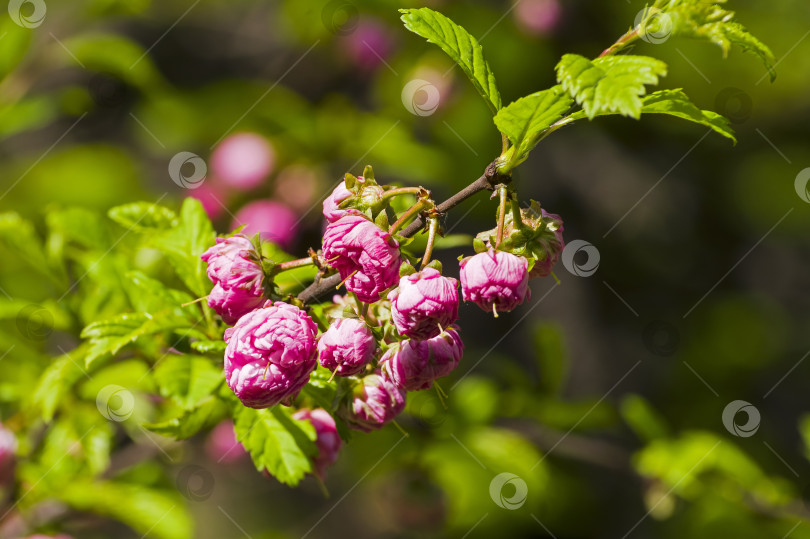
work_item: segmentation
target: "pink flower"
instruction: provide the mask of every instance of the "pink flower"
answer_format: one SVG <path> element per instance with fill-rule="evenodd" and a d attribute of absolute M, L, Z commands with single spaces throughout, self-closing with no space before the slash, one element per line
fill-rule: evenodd
<path fill-rule="evenodd" d="M 39 534 L 35 534 L 23 539 L 74 539 L 70 536 L 65 534 L 59 534 L 54 536 L 48 535 Z"/>
<path fill-rule="evenodd" d="M 428 267 L 417 273 L 400 278 L 399 287 L 390 292 L 387 297 L 392 302 L 391 317 L 398 331 L 401 335 L 420 340 L 434 337 L 440 333 L 440 328 L 445 328 L 457 320 L 459 299 L 456 279 L 443 277 L 438 270 Z"/>
<path fill-rule="evenodd" d="M 542 35 L 547 34 L 554 30 L 558 24 L 561 18 L 562 10 L 558 0 L 517 0 L 515 3 L 514 15 L 519 25 L 527 34 L 534 35 Z"/>
<path fill-rule="evenodd" d="M 275 153 L 271 144 L 260 135 L 252 133 L 238 133 L 229 136 L 218 145 L 211 155 L 211 166 L 215 176 L 231 188 L 244 191 L 258 186 L 269 175 L 273 168 L 275 160 Z"/>
<path fill-rule="evenodd" d="M 385 58 L 391 54 L 393 47 L 390 29 L 380 22 L 372 19 L 362 19 L 354 31 L 344 39 L 344 47 L 350 59 L 362 71 L 372 71 L 383 63 Z"/>
<path fill-rule="evenodd" d="M 249 239 L 243 235 L 237 235 L 227 238 L 217 238 L 216 244 L 200 256 L 208 265 L 207 270 L 208 277 L 215 285 L 208 298 L 208 305 L 218 313 L 227 324 L 233 324 L 243 315 L 261 306 L 264 301 L 264 277 L 259 254 Z"/>
<path fill-rule="evenodd" d="M 274 242 L 286 250 L 293 246 L 298 235 L 298 224 L 300 220 L 295 212 L 283 204 L 272 200 L 259 200 L 247 204 L 238 211 L 233 222 L 233 228 L 244 225 L 243 233 L 249 236 L 259 233 L 263 240 Z"/>
<path fill-rule="evenodd" d="M 446 376 L 456 368 L 464 350 L 464 346 L 456 330 L 452 328 L 446 330 L 439 335 L 428 340 L 419 341 L 409 340 L 404 341 L 398 346 L 392 346 L 381 358 L 382 369 L 399 388 L 410 391 L 432 388 L 434 380 Z"/>
<path fill-rule="evenodd" d="M 337 461 L 338 454 L 342 446 L 342 441 L 339 436 L 335 422 L 331 415 L 323 409 L 318 408 L 313 410 L 303 409 L 293 414 L 293 418 L 299 420 L 307 420 L 314 426 L 316 433 L 316 439 L 315 443 L 318 450 L 318 454 L 313 460 L 313 472 L 322 482 L 325 478 L 327 469 Z"/>
<path fill-rule="evenodd" d="M 321 336 L 318 343 L 318 356 L 321 365 L 341 376 L 349 376 L 360 373 L 373 358 L 377 348 L 376 339 L 367 325 L 361 320 L 350 318 L 336 319 Z"/>
<path fill-rule="evenodd" d="M 0 492 L 2 492 L 3 485 L 12 479 L 14 466 L 15 454 L 18 446 L 17 439 L 13 432 L 8 429 L 0 422 Z"/>
<path fill-rule="evenodd" d="M 239 443 L 235 434 L 233 421 L 227 420 L 215 426 L 208 435 L 205 445 L 205 449 L 208 456 L 212 461 L 229 463 L 237 461 L 243 458 L 247 453 L 243 446 Z"/>
<path fill-rule="evenodd" d="M 223 207 L 225 196 L 218 188 L 207 183 L 195 188 L 191 191 L 188 196 L 199 200 L 209 219 L 214 220 L 221 216 L 225 208 Z"/>
<path fill-rule="evenodd" d="M 323 214 L 328 224 L 332 223 L 347 215 L 362 215 L 362 212 L 353 208 L 340 209 L 339 206 L 342 202 L 354 194 L 346 186 L 345 181 L 341 181 L 334 189 L 330 195 L 323 201 Z M 363 184 L 364 180 L 363 176 L 358 176 L 357 180 L 359 184 Z"/>
<path fill-rule="evenodd" d="M 398 387 L 379 370 L 361 379 L 362 386 L 358 387 L 353 398 L 342 406 L 338 412 L 351 428 L 365 432 L 380 429 L 394 419 L 405 407 L 406 392 Z"/>
<path fill-rule="evenodd" d="M 487 252 L 480 253 L 464 259 L 460 263 L 460 276 L 463 299 L 467 301 L 473 301 L 486 311 L 496 310 L 503 312 L 511 311 L 531 296 L 528 286 L 528 259 L 490 248 Z"/>
<path fill-rule="evenodd" d="M 529 274 L 530 278 L 541 277 L 545 277 L 550 274 L 554 266 L 558 261 L 565 246 L 562 234 L 564 230 L 562 219 L 559 215 L 549 213 L 541 208 L 541 213 L 543 221 L 550 220 L 558 221 L 556 230 L 551 234 L 548 230 L 543 234 L 537 237 L 534 241 L 542 246 L 542 251 L 546 253 L 546 258 L 542 260 L 538 259 Z"/>
<path fill-rule="evenodd" d="M 327 226 L 323 237 L 323 255 L 330 266 L 337 269 L 345 283 L 346 289 L 355 293 L 361 301 L 368 303 L 376 302 L 383 291 L 394 285 L 397 281 L 401 261 L 397 242 L 391 236 L 365 217 L 354 215 L 347 215 Z"/>
<path fill-rule="evenodd" d="M 256 408 L 266 408 L 279 403 L 289 404 L 309 380 L 310 373 L 316 368 L 316 344 L 317 327 L 310 317 L 297 307 L 283 302 L 268 302 L 264 307 L 251 312 L 240 318 L 236 325 L 225 332 L 225 340 L 228 344 L 225 353 L 225 377 L 228 385 L 245 406 Z"/>

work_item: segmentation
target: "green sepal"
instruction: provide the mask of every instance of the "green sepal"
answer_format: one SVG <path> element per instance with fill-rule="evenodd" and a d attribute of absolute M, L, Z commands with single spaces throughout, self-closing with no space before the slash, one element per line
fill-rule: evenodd
<path fill-rule="evenodd" d="M 405 260 L 400 266 L 399 270 L 399 274 L 400 278 L 413 274 L 417 271 L 411 263 Z"/>
<path fill-rule="evenodd" d="M 431 268 L 435 269 L 441 273 L 443 269 L 442 263 L 438 260 L 434 259 L 429 262 L 425 267 L 427 268 Z"/>
<path fill-rule="evenodd" d="M 375 224 L 382 229 L 387 231 L 390 226 L 388 216 L 385 211 L 380 211 L 374 219 Z"/>

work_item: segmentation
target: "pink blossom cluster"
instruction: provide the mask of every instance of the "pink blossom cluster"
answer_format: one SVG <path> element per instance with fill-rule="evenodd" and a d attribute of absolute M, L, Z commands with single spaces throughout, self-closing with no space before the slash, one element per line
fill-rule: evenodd
<path fill-rule="evenodd" d="M 419 272 L 414 268 L 412 256 L 402 251 L 396 226 L 387 227 L 386 189 L 376 184 L 369 166 L 362 177 L 347 176 L 322 203 L 326 223 L 321 251 L 302 263 L 316 263 L 323 272 L 336 271 L 348 294 L 336 297 L 333 303 L 309 308 L 293 298 L 281 302 L 273 283 L 277 266 L 263 258 L 258 247 L 242 234 L 220 239 L 202 255 L 214 286 L 207 303 L 231 326 L 225 332 L 224 372 L 228 386 L 245 406 L 265 409 L 279 404 L 298 408 L 292 418 L 313 424 L 318 452 L 313 459 L 313 474 L 323 480 L 327 468 L 335 461 L 342 444 L 335 419 L 353 429 L 368 432 L 389 425 L 405 408 L 407 392 L 427 389 L 456 369 L 465 349 L 457 323 L 461 298 L 495 314 L 512 310 L 529 298 L 530 261 L 523 256 L 495 248 L 490 242 L 484 251 L 460 261 L 459 280 L 443 275 L 440 264 L 423 262 Z M 337 379 L 338 393 L 330 411 L 312 406 L 313 396 L 300 393 L 320 368 L 319 381 Z M 238 458 L 239 453 L 230 451 L 234 443 L 231 427 L 227 423 L 211 442 L 212 453 Z M 542 256 L 543 274 L 548 274 L 559 256 L 562 237 L 548 234 L 547 253 Z M 559 217 L 544 213 L 539 216 L 547 221 Z M 524 231 L 517 223 L 509 229 Z M 560 220 L 553 230 L 562 231 Z"/>

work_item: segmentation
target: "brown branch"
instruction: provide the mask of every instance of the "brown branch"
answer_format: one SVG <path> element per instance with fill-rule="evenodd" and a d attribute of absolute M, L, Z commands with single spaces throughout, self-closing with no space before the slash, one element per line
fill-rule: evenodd
<path fill-rule="evenodd" d="M 487 167 L 484 174 L 463 189 L 435 207 L 437 213 L 444 214 L 468 198 L 484 190 L 493 190 L 495 185 L 509 182 L 511 178 L 499 175 L 496 171 L 494 162 Z M 298 295 L 298 299 L 305 303 L 311 303 L 333 290 L 341 283 L 340 275 L 336 274 L 324 278 L 318 279 Z M 425 226 L 424 218 L 420 214 L 411 223 L 400 232 L 401 236 L 408 237 L 413 236 Z"/>

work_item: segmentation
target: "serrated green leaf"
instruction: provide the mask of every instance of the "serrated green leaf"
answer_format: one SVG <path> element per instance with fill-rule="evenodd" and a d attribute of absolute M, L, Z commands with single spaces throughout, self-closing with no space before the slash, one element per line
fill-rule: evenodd
<path fill-rule="evenodd" d="M 164 313 L 159 313 L 152 316 L 142 313 L 126 313 L 107 320 L 95 322 L 86 327 L 82 332 L 82 338 L 90 340 L 90 348 L 86 357 L 86 368 L 91 368 L 98 360 L 115 355 L 126 346 L 142 337 L 188 326 L 187 321 Z"/>
<path fill-rule="evenodd" d="M 573 99 L 558 85 L 546 90 L 541 91 L 519 99 L 500 110 L 495 117 L 494 121 L 499 130 L 508 137 L 513 146 L 510 168 L 523 161 L 528 153 L 537 143 L 542 133 L 563 116 L 573 103 Z"/>
<path fill-rule="evenodd" d="M 46 423 L 51 421 L 57 408 L 64 397 L 72 387 L 84 374 L 81 364 L 84 360 L 86 345 L 55 359 L 43 372 L 34 391 L 32 405 L 38 409 L 42 418 Z"/>
<path fill-rule="evenodd" d="M 193 323 L 197 321 L 193 319 L 192 313 L 200 314 L 198 310 L 184 309 L 183 304 L 192 301 L 191 297 L 186 293 L 168 288 L 160 281 L 153 279 L 138 271 L 129 271 L 124 277 L 124 290 L 134 310 L 138 312 L 155 313 L 162 311 L 172 312 L 175 316 L 188 318 Z"/>
<path fill-rule="evenodd" d="M 136 202 L 111 208 L 108 212 L 108 217 L 125 228 L 140 232 L 151 231 L 159 231 L 176 226 L 178 222 L 177 215 L 171 209 L 149 202 Z"/>
<path fill-rule="evenodd" d="M 670 18 L 672 25 L 672 34 L 682 36 L 710 41 L 721 48 L 725 57 L 732 46 L 738 46 L 744 51 L 753 53 L 761 60 L 768 70 L 772 81 L 776 76 L 774 68 L 775 60 L 772 52 L 767 46 L 754 36 L 742 25 L 733 20 L 734 12 L 724 9 L 720 4 L 725 4 L 727 0 L 670 0 L 663 9 L 666 15 Z"/>
<path fill-rule="evenodd" d="M 210 396 L 224 380 L 224 375 L 222 367 L 214 366 L 209 359 L 188 354 L 180 355 L 170 354 L 161 360 L 154 369 L 154 378 L 157 384 L 161 395 L 172 399 L 185 410 L 190 410 L 197 406 L 202 400 Z"/>
<path fill-rule="evenodd" d="M 261 471 L 266 470 L 281 482 L 291 486 L 297 485 L 304 476 L 312 471 L 311 457 L 318 453 L 314 444 L 315 430 L 309 422 L 293 420 L 287 411 L 277 406 L 272 408 L 259 410 L 248 408 L 236 402 L 234 412 L 234 420 L 237 439 L 250 454 L 257 469 Z"/>
<path fill-rule="evenodd" d="M 200 402 L 192 408 L 184 411 L 178 416 L 170 419 L 154 423 L 145 424 L 144 427 L 156 433 L 179 440 L 187 439 L 204 429 L 212 426 L 219 422 L 226 414 L 227 408 L 219 398 L 212 396 Z"/>
<path fill-rule="evenodd" d="M 665 76 L 667 71 L 666 64 L 654 58 L 642 56 L 608 56 L 591 60 L 575 54 L 565 54 L 556 67 L 558 80 L 566 91 L 581 105 L 587 117 L 592 119 L 601 113 L 617 113 L 638 119 L 641 113 L 642 103 L 641 98 L 646 92 L 645 85 L 656 85 L 660 76 Z"/>
<path fill-rule="evenodd" d="M 142 486 L 128 483 L 118 483 L 110 481 L 89 481 L 81 479 L 65 484 L 61 490 L 54 492 L 54 496 L 78 510 L 112 517 L 124 523 L 141 534 L 164 539 L 190 539 L 192 535 L 192 521 L 190 515 L 185 511 L 183 502 L 178 493 L 146 488 Z"/>
<path fill-rule="evenodd" d="M 407 29 L 437 45 L 462 69 L 478 92 L 485 100 L 493 115 L 502 107 L 501 99 L 494 76 L 484 57 L 481 45 L 463 28 L 442 14 L 427 8 L 401 9 L 401 18 Z"/>

